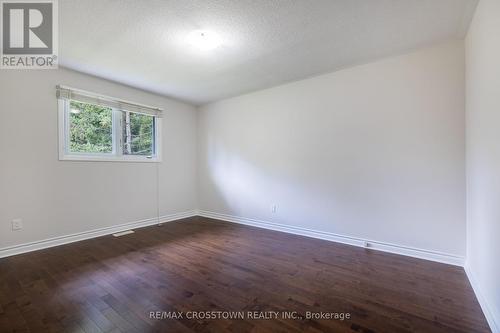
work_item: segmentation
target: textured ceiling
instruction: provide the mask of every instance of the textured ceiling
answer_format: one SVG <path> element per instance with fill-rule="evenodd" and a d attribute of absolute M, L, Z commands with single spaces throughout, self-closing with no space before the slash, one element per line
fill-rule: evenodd
<path fill-rule="evenodd" d="M 450 39 L 463 38 L 477 4 L 477 0 L 198 0 L 60 0 L 60 62 L 62 66 L 189 102 L 197 105 L 366 62 Z M 201 52 L 186 42 L 186 36 L 195 29 L 204 29 L 216 32 L 222 40 L 222 45 L 214 50 Z"/>

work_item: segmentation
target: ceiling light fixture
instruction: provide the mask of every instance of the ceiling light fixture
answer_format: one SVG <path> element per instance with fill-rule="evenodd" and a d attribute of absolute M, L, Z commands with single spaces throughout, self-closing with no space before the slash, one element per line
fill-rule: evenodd
<path fill-rule="evenodd" d="M 188 43 L 201 50 L 205 51 L 212 50 L 216 48 L 222 44 L 221 40 L 219 36 L 215 33 L 207 30 L 195 30 L 190 33 L 187 37 Z"/>

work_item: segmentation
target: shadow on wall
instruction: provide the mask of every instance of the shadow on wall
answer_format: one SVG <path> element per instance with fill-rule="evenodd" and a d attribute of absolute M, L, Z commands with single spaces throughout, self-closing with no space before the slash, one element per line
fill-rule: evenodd
<path fill-rule="evenodd" d="M 335 199 L 331 193 L 327 193 L 322 186 L 304 186 L 281 171 L 279 166 L 274 165 L 272 160 L 257 167 L 251 162 L 252 158 L 239 153 L 232 149 L 216 138 L 208 135 L 207 146 L 207 164 L 208 180 L 212 193 L 209 200 L 219 200 L 218 204 L 209 206 L 224 210 L 216 212 L 241 217 L 255 218 L 266 221 L 290 224 L 303 227 L 306 222 L 301 217 L 307 216 L 308 221 L 320 221 L 331 214 L 330 210 L 334 205 Z M 300 164 L 296 163 L 292 169 L 301 168 Z M 299 197 L 301 202 L 296 202 Z M 284 163 L 282 157 L 280 163 Z"/>

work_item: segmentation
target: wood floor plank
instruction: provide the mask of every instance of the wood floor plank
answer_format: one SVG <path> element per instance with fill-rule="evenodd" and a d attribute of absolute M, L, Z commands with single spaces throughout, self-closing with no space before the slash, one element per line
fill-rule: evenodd
<path fill-rule="evenodd" d="M 135 233 L 118 238 L 107 236 L 7 258 L 0 259 L 0 332 L 239 332 L 452 332 L 490 332 L 463 268 L 340 244 L 199 217 L 195 217 L 158 226 L 137 229 Z M 186 314 L 194 311 L 209 313 L 228 311 L 245 314 L 244 319 L 187 318 Z M 307 311 L 315 313 L 343 312 L 351 314 L 348 320 L 304 318 Z M 249 318 L 249 313 L 279 313 L 296 312 L 302 318 L 293 319 L 275 318 L 271 319 Z M 150 318 L 154 312 L 182 312 L 183 318 Z"/>

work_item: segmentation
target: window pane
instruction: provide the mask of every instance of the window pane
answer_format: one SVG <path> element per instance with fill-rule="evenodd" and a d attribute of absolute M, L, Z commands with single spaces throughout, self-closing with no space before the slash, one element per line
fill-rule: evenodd
<path fill-rule="evenodd" d="M 69 121 L 70 133 L 70 152 L 85 153 L 112 153 L 113 149 L 112 138 L 112 109 L 89 104 L 72 101 L 70 103 Z"/>
<path fill-rule="evenodd" d="M 152 156 L 154 153 L 154 117 L 152 116 L 124 111 L 122 114 L 123 128 L 123 155 L 139 155 Z"/>

